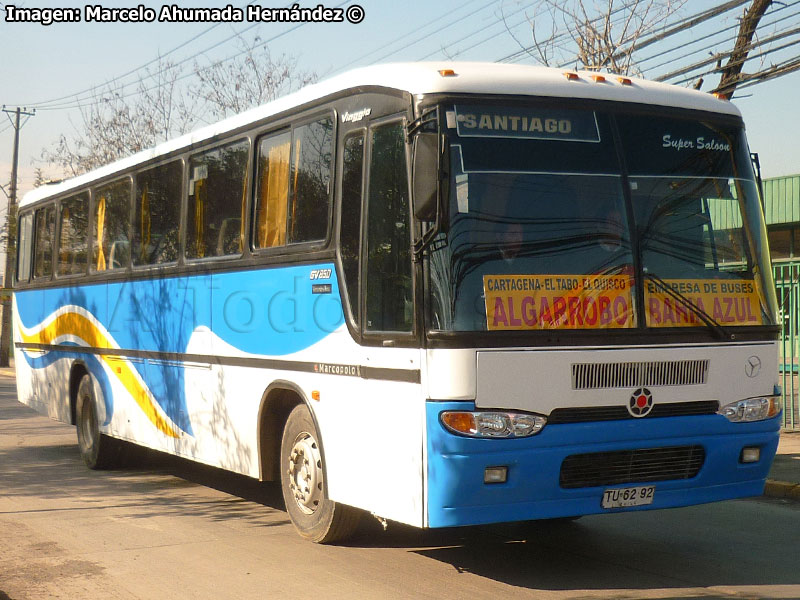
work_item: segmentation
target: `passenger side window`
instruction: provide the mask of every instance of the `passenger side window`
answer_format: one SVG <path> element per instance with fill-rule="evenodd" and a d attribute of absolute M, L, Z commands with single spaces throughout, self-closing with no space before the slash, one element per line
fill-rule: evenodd
<path fill-rule="evenodd" d="M 186 257 L 191 258 L 200 258 L 241 254 L 243 241 L 243 220 L 246 203 L 246 178 L 249 147 L 249 142 L 245 140 L 193 156 L 189 163 L 189 177 Z"/>
<path fill-rule="evenodd" d="M 125 179 L 97 189 L 94 193 L 95 205 L 93 240 L 93 252 L 91 266 L 92 271 L 102 271 L 127 267 L 130 260 L 130 247 L 129 234 L 131 187 L 131 180 Z"/>
<path fill-rule="evenodd" d="M 410 235 L 410 220 L 404 131 L 403 124 L 398 122 L 372 128 L 367 215 L 367 226 L 365 331 L 410 332 L 413 326 L 413 314 Z"/>
<path fill-rule="evenodd" d="M 33 235 L 33 213 L 28 213 L 20 217 L 17 249 L 18 247 L 17 281 L 21 282 L 25 282 L 29 281 L 31 273 L 31 263 Z"/>
<path fill-rule="evenodd" d="M 67 275 L 85 273 L 87 264 L 88 226 L 88 194 L 83 193 L 61 201 L 58 275 Z"/>
<path fill-rule="evenodd" d="M 135 212 L 133 227 L 133 241 L 132 256 L 134 265 L 153 265 L 174 262 L 178 258 L 182 174 L 182 161 L 174 161 L 142 172 L 136 175 Z"/>
<path fill-rule="evenodd" d="M 264 137 L 259 142 L 255 217 L 254 222 L 254 247 L 259 248 L 270 248 L 295 243 L 325 240 L 329 219 L 333 124 L 332 118 L 327 117 L 279 134 Z"/>
<path fill-rule="evenodd" d="M 55 233 L 55 206 L 52 205 L 36 210 L 35 215 L 35 238 L 34 261 L 34 279 L 42 278 L 51 276 L 53 271 L 53 245 Z"/>

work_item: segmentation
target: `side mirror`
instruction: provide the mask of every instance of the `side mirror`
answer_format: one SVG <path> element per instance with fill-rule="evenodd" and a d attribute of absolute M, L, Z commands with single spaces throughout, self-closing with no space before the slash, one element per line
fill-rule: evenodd
<path fill-rule="evenodd" d="M 432 221 L 436 220 L 439 164 L 438 134 L 430 132 L 420 132 L 414 137 L 412 174 L 413 182 L 413 207 L 415 218 L 424 221 Z"/>

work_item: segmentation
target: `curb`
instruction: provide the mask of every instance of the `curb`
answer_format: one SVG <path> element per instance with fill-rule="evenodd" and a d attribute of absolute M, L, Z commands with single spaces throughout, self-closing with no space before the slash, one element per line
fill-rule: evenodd
<path fill-rule="evenodd" d="M 767 479 L 763 495 L 770 497 L 800 500 L 800 484 Z"/>

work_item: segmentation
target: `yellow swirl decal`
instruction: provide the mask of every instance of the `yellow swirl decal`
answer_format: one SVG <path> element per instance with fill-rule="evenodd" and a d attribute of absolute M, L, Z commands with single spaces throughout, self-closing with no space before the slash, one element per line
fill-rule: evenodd
<path fill-rule="evenodd" d="M 19 331 L 23 342 L 50 345 L 61 336 L 70 336 L 77 337 L 89 347 L 107 349 L 117 347 L 88 317 L 76 312 L 66 312 L 59 315 L 47 325 L 35 333 L 27 335 L 20 326 Z M 150 421 L 155 425 L 158 430 L 171 437 L 176 438 L 180 437 L 180 432 L 171 422 L 160 413 L 148 389 L 143 384 L 130 364 L 112 355 L 101 355 L 97 358 L 102 359 L 123 385 Z"/>

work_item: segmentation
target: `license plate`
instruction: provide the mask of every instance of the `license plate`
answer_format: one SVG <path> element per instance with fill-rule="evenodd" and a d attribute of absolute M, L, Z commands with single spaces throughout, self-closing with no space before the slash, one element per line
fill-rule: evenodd
<path fill-rule="evenodd" d="M 638 506 L 651 504 L 654 498 L 655 486 L 644 486 L 624 488 L 608 489 L 604 491 L 601 503 L 602 508 L 608 509 L 613 508 Z"/>

